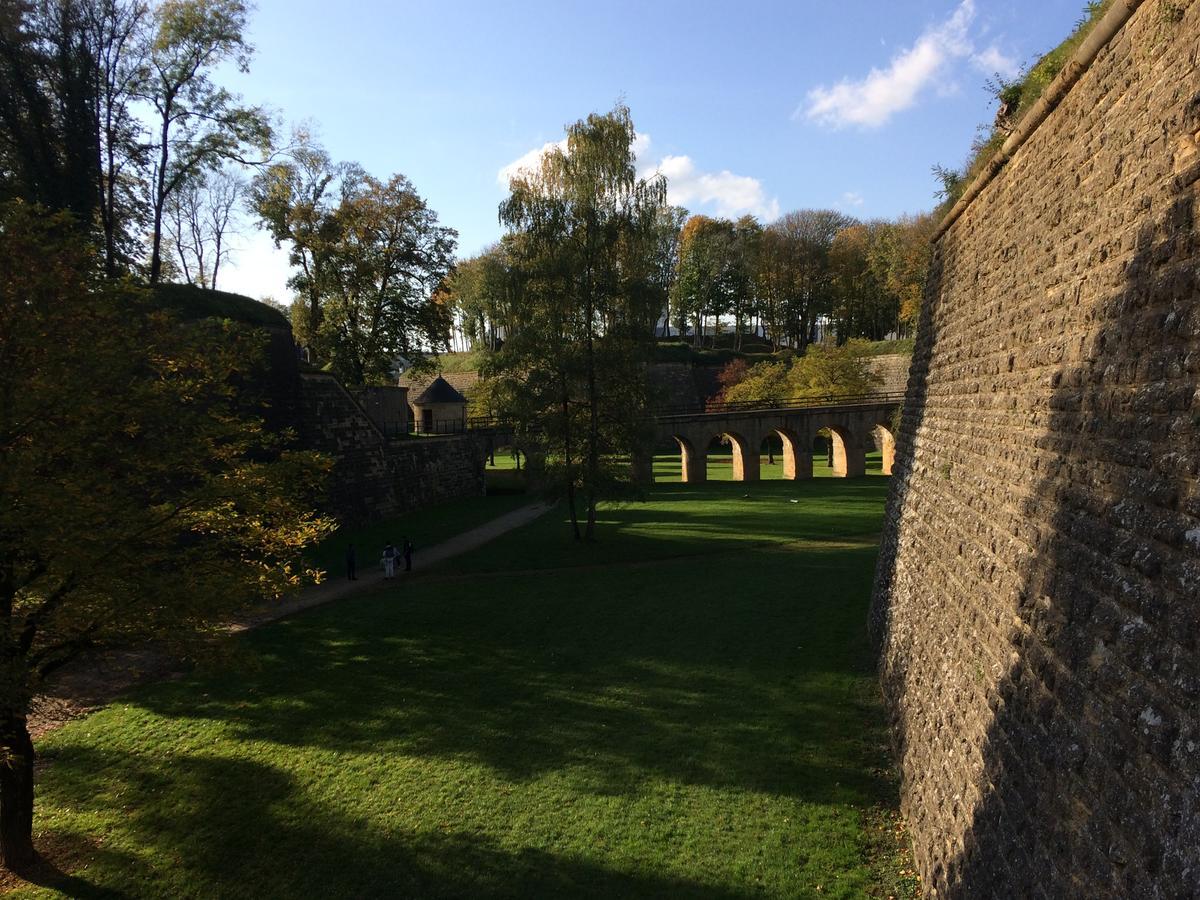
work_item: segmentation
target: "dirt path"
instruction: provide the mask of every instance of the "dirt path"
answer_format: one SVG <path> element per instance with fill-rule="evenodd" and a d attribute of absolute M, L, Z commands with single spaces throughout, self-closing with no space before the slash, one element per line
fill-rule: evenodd
<path fill-rule="evenodd" d="M 233 633 L 238 633 L 293 614 L 297 612 L 398 583 L 409 577 L 416 576 L 446 560 L 473 550 L 508 532 L 535 520 L 551 508 L 545 503 L 534 503 L 508 513 L 414 555 L 412 572 L 397 571 L 394 581 L 387 580 L 378 568 L 371 564 L 354 582 L 334 577 L 323 584 L 306 589 L 298 596 L 285 602 L 266 604 L 231 623 L 229 630 Z"/>
<path fill-rule="evenodd" d="M 165 679 L 181 674 L 181 667 L 165 653 L 149 648 L 133 651 L 113 651 L 82 659 L 58 673 L 46 690 L 34 697 L 29 718 L 30 731 L 35 738 L 71 720 L 85 715 L 109 703 L 119 694 L 138 684 Z M 296 597 L 283 602 L 265 604 L 229 624 L 229 633 L 239 633 L 304 610 L 402 582 L 405 578 L 416 576 L 446 560 L 473 550 L 501 535 L 535 520 L 551 508 L 545 503 L 534 503 L 508 513 L 414 555 L 412 573 L 398 572 L 395 581 L 389 581 L 373 566 L 355 581 L 333 580 L 304 590 Z"/>

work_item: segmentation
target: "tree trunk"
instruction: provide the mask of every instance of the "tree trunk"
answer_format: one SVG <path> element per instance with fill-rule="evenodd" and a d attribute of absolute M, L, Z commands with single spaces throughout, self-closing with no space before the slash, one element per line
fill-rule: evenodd
<path fill-rule="evenodd" d="M 155 190 L 153 208 L 152 252 L 149 276 L 150 285 L 155 285 L 160 281 L 162 264 L 161 253 L 163 218 L 166 198 L 167 170 L 169 155 L 169 145 L 168 140 L 170 123 L 169 108 L 164 112 L 160 135 L 161 144 L 159 157 L 158 170 L 155 174 Z"/>
<path fill-rule="evenodd" d="M 562 401 L 562 409 L 564 420 L 564 466 L 570 519 L 575 541 L 581 540 L 576 510 L 574 480 L 572 468 L 570 429 L 569 395 L 565 392 L 565 386 Z"/>
<path fill-rule="evenodd" d="M 18 872 L 31 866 L 37 859 L 32 840 L 32 831 L 34 796 L 34 751 L 25 716 L 9 712 L 0 725 L 0 861 L 11 871 Z"/>

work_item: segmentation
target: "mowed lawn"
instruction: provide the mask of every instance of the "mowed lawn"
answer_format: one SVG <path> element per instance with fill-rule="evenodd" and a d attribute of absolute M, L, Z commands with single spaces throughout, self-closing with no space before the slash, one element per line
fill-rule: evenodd
<path fill-rule="evenodd" d="M 566 538 L 561 510 L 399 587 L 316 609 L 243 636 L 253 666 L 151 686 L 42 740 L 37 829 L 44 842 L 85 847 L 83 864 L 60 886 L 62 895 L 164 897 L 861 897 L 904 891 L 892 828 L 896 796 L 864 626 L 887 478 L 655 487 L 648 501 L 604 509 L 598 544 L 579 548 Z"/>

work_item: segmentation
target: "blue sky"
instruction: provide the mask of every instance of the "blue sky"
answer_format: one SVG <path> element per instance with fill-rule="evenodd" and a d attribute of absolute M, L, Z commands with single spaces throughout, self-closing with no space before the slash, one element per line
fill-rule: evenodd
<path fill-rule="evenodd" d="M 755 214 L 765 221 L 797 207 L 833 207 L 866 219 L 921 211 L 934 206 L 932 164 L 958 165 L 965 159 L 978 126 L 995 113 L 984 83 L 997 72 L 1010 74 L 1062 40 L 1080 17 L 1084 0 L 849 0 L 838 2 L 543 2 L 385 2 L 381 0 L 261 0 L 251 19 L 250 39 L 257 49 L 249 75 L 227 74 L 223 81 L 251 102 L 267 104 L 287 123 L 310 122 L 334 159 L 358 161 L 376 176 L 404 173 L 445 223 L 460 232 L 460 256 L 472 255 L 501 235 L 495 211 L 504 194 L 502 170 L 563 135 L 563 125 L 625 100 L 639 132 L 639 168 L 667 173 L 671 199 L 695 212 L 723 215 Z M 247 219 L 221 288 L 288 300 L 286 260 Z"/>

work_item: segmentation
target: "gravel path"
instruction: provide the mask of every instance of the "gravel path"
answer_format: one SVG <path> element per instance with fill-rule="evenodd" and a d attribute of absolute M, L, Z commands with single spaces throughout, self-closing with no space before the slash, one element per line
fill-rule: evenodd
<path fill-rule="evenodd" d="M 401 582 L 453 557 L 469 552 L 501 535 L 535 520 L 551 508 L 545 503 L 534 503 L 508 513 L 423 551 L 415 552 L 413 558 L 413 572 L 406 572 L 400 567 L 393 582 L 388 581 L 373 561 L 363 568 L 355 581 L 348 581 L 344 577 L 334 576 L 324 583 L 302 591 L 299 596 L 281 603 L 271 603 L 256 610 L 228 626 L 231 632 L 241 632 L 285 617 L 300 611 Z"/>

